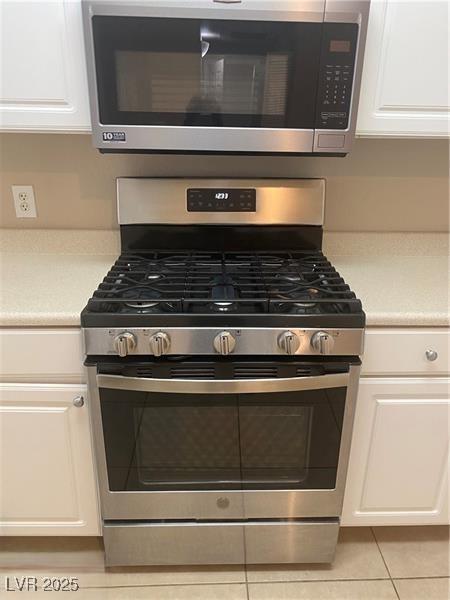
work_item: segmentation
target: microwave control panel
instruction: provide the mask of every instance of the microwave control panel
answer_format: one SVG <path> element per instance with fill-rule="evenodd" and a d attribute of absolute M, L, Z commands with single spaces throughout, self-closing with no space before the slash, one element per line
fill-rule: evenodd
<path fill-rule="evenodd" d="M 358 37 L 358 24 L 325 23 L 324 26 L 318 88 L 318 98 L 316 110 L 316 129 L 347 129 L 351 104 L 356 52 Z"/>

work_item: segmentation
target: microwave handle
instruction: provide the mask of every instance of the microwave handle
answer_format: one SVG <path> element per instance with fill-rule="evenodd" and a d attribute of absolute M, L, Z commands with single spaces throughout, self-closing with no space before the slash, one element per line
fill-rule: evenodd
<path fill-rule="evenodd" d="M 162 393 L 209 394 L 236 394 L 269 393 L 302 391 L 342 387 L 347 387 L 349 380 L 349 373 L 339 373 L 305 377 L 260 379 L 226 380 L 157 379 L 101 374 L 97 375 L 97 384 L 99 388 L 116 389 L 120 390 Z"/>

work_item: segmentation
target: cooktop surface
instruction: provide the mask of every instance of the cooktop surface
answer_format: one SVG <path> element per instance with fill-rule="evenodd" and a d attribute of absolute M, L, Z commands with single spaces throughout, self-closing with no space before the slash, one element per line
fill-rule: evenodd
<path fill-rule="evenodd" d="M 82 326 L 102 326 L 115 325 L 154 326 L 175 324 L 198 325 L 222 322 L 259 326 L 262 316 L 265 324 L 281 325 L 287 319 L 314 325 L 331 321 L 329 326 L 364 327 L 364 314 L 359 300 L 324 255 L 319 251 L 273 252 L 156 252 L 122 253 L 94 294 L 82 314 Z"/>

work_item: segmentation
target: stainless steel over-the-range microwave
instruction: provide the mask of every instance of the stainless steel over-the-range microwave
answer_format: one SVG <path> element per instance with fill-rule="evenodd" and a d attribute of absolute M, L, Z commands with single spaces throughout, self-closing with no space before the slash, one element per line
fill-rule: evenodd
<path fill-rule="evenodd" d="M 345 155 L 349 150 L 354 136 L 364 49 L 370 0 L 82 0 L 94 145 L 102 151 L 129 152 L 184 152 L 322 154 Z"/>

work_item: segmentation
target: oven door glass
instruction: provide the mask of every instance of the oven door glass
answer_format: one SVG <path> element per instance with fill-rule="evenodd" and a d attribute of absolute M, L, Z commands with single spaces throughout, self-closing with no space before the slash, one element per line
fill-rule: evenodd
<path fill-rule="evenodd" d="M 331 489 L 335 488 L 346 393 L 346 387 L 278 393 L 232 395 L 212 394 L 162 393 L 100 388 L 100 396 L 102 421 L 109 486 L 110 491 L 124 491 L 254 489 Z"/>
<path fill-rule="evenodd" d="M 314 127 L 315 107 L 321 45 L 322 23 L 311 23 L 135 17 L 93 16 L 93 30 L 100 119 L 101 123 L 129 125 L 291 128 L 310 129 Z"/>

